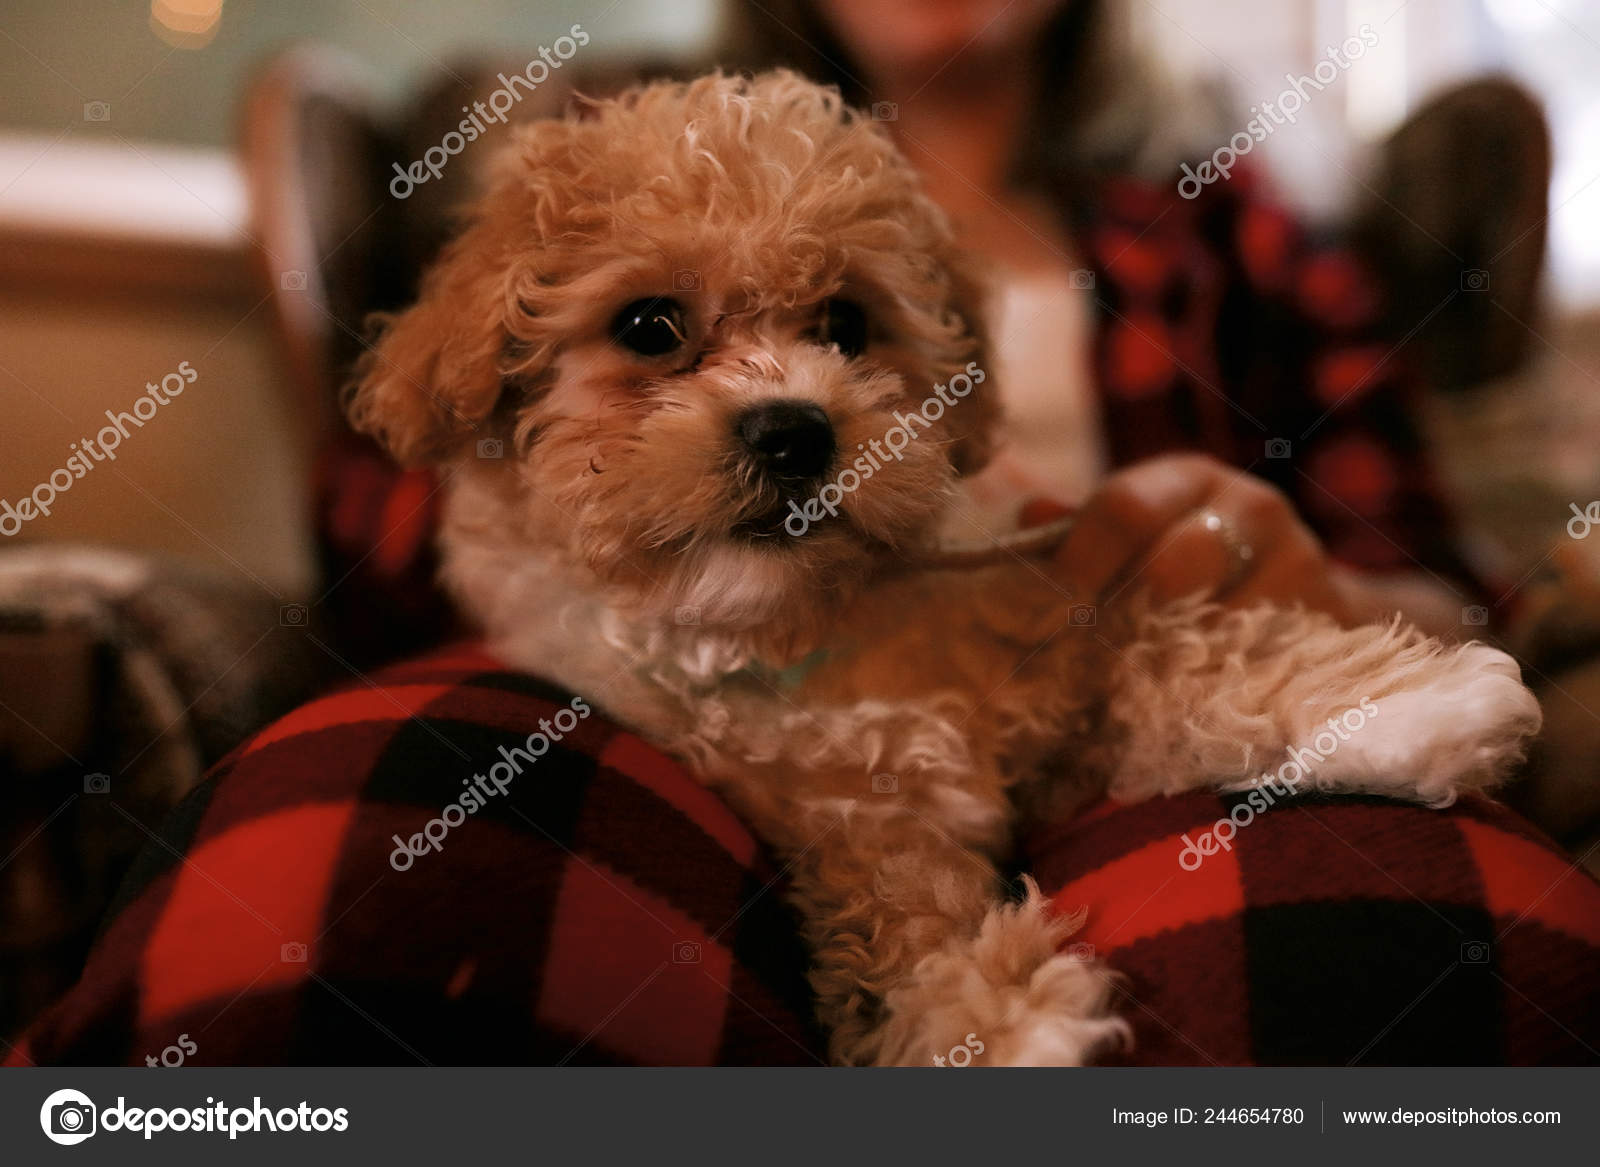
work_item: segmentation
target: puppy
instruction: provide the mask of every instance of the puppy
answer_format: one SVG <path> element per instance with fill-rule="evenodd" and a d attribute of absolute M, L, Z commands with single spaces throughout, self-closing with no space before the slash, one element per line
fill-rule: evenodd
<path fill-rule="evenodd" d="M 1540 714 L 1510 658 L 1481 644 L 1448 649 L 1399 624 L 1345 631 L 1323 616 L 1266 607 L 1232 612 L 1201 602 L 1100 612 L 1092 624 L 1039 563 L 1019 554 L 959 570 L 938 567 L 931 549 L 957 480 L 986 462 L 997 420 L 977 294 L 942 215 L 880 127 L 845 108 L 836 93 L 783 72 L 648 86 L 521 132 L 496 159 L 487 195 L 357 372 L 350 417 L 406 463 L 442 466 L 449 478 L 441 535 L 446 583 L 507 661 L 558 680 L 684 760 L 785 859 L 811 948 L 817 1007 L 839 1063 L 921 1065 L 974 1031 L 987 1043 L 986 1064 L 1082 1064 L 1128 1031 L 1111 1012 L 1108 972 L 1061 949 L 1075 922 L 1054 916 L 1030 882 L 1022 902 L 1006 902 L 994 862 L 1006 853 L 1019 806 L 1104 795 L 1128 801 L 1200 787 L 1238 788 L 1358 704 L 1374 715 L 1309 777 L 1316 788 L 1369 791 L 1436 804 L 1492 782 L 1514 762 Z"/>

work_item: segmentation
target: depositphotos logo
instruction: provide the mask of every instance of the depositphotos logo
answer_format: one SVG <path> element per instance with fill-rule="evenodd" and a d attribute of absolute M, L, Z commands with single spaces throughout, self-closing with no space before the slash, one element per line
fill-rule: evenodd
<path fill-rule="evenodd" d="M 79 1091 L 64 1088 L 49 1095 L 40 1109 L 40 1124 L 46 1136 L 59 1145 L 75 1145 L 99 1133 L 123 1131 L 141 1133 L 145 1141 L 162 1132 L 226 1133 L 231 1141 L 243 1133 L 316 1132 L 343 1132 L 349 1129 L 348 1108 L 313 1108 L 306 1102 L 275 1110 L 265 1106 L 257 1095 L 250 1106 L 231 1107 L 208 1096 L 205 1106 L 164 1108 L 127 1107 L 125 1098 L 119 1095 L 115 1105 L 100 1112 L 93 1101 Z"/>
<path fill-rule="evenodd" d="M 75 1090 L 63 1089 L 50 1094 L 41 1107 L 40 1122 L 45 1135 L 59 1145 L 75 1145 L 94 1135 L 97 1128 L 97 1113 L 93 1102 L 85 1095 Z"/>

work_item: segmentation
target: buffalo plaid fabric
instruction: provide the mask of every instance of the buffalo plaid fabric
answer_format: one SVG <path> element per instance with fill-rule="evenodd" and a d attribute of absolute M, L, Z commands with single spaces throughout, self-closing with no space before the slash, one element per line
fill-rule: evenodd
<path fill-rule="evenodd" d="M 1063 912 L 1088 908 L 1086 926 L 1070 942 L 1089 946 L 1122 975 L 1120 1012 L 1134 1025 L 1135 1045 L 1122 1061 L 1145 1065 L 1421 1064 L 1600 1064 L 1600 885 L 1529 826 L 1498 804 L 1471 797 L 1442 812 L 1373 798 L 1291 797 L 1254 816 L 1243 797 L 1194 794 L 1127 807 L 1106 806 L 1031 839 L 1032 866 Z"/>
<path fill-rule="evenodd" d="M 318 623 L 337 630 L 340 651 L 360 666 L 370 666 L 423 652 L 449 640 L 458 625 L 457 614 L 436 583 L 439 563 L 434 541 L 441 499 L 440 482 L 431 471 L 402 470 L 369 439 L 343 429 L 320 451 L 313 480 L 321 576 L 330 585 Z"/>
<path fill-rule="evenodd" d="M 509 672 L 475 649 L 458 647 L 317 700 L 242 745 L 173 817 L 135 863 L 77 987 L 10 1053 L 9 1063 L 144 1063 L 186 1036 L 202 1065 L 438 1063 L 813 1064 L 821 1060 L 803 976 L 807 959 L 769 863 L 742 824 L 673 762 L 540 680 Z M 1026 861 L 1063 911 L 1089 908 L 1085 928 L 1068 943 L 1088 945 L 1122 974 L 1122 1005 L 1139 1038 L 1127 1059 L 1143 1065 L 1330 1063 L 1579 1063 L 1600 1061 L 1600 886 L 1503 807 L 1471 798 L 1442 813 L 1379 799 L 1291 799 L 1250 817 L 1239 798 L 1193 795 L 1127 807 L 1106 805 L 1030 838 Z M 485 794 L 469 809 L 461 795 L 482 774 Z"/>
<path fill-rule="evenodd" d="M 383 673 L 312 703 L 255 736 L 226 759 L 136 860 L 77 986 L 10 1051 L 9 1064 L 141 1064 L 187 1037 L 195 1064 L 815 1064 L 822 1059 L 803 976 L 807 958 L 771 866 L 740 821 L 672 761 L 543 682 L 509 671 L 474 648 L 457 648 Z M 1121 1008 L 1138 1033 L 1130 1059 L 1144 1064 L 1600 1062 L 1600 887 L 1505 809 L 1473 799 L 1441 812 L 1373 799 L 1285 800 L 1208 848 L 1240 799 L 1192 795 L 1126 807 L 1103 806 L 1031 838 L 1027 864 L 1066 912 L 1088 907 L 1087 926 L 1067 943 L 1088 945 L 1123 975 Z"/>
<path fill-rule="evenodd" d="M 779 882 L 755 840 L 729 811 L 667 758 L 539 680 L 509 672 L 475 649 L 457 649 L 390 670 L 305 706 L 237 748 L 184 804 L 134 863 L 76 989 L 32 1028 L 9 1062 L 141 1064 L 187 1035 L 195 1064 L 817 1064 L 820 1045 L 811 1027 L 805 958 Z M 548 746 L 528 740 L 542 720 Z M 481 777 L 476 808 L 462 798 Z"/>

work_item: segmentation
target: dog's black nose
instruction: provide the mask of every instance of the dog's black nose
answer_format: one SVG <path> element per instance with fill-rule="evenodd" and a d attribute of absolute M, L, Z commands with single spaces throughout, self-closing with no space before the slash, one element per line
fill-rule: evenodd
<path fill-rule="evenodd" d="M 811 402 L 779 400 L 752 407 L 739 416 L 736 429 L 740 440 L 767 473 L 775 477 L 797 479 L 818 477 L 830 466 L 836 450 L 833 430 L 825 411 Z"/>

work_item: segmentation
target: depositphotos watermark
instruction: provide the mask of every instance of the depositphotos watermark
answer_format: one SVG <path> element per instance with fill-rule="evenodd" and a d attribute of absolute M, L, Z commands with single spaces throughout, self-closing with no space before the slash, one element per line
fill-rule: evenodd
<path fill-rule="evenodd" d="M 496 795 L 504 795 L 515 778 L 521 775 L 524 761 L 531 766 L 592 712 L 582 699 L 574 697 L 569 708 L 560 710 L 552 719 L 538 719 L 538 730 L 530 734 L 522 747 L 499 747 L 501 759 L 490 767 L 487 777 L 480 774 L 461 780 L 465 790 L 437 816 L 427 822 L 422 830 L 405 840 L 397 834 L 391 836 L 397 845 L 389 858 L 390 865 L 398 872 L 408 871 L 420 856 L 430 851 L 439 852 L 450 830 L 462 824 L 470 814 L 475 814 Z"/>
<path fill-rule="evenodd" d="M 392 164 L 395 175 L 388 187 L 392 196 L 401 201 L 411 196 L 416 186 L 440 177 L 449 160 L 487 131 L 488 125 L 505 123 L 511 110 L 543 83 L 581 48 L 590 44 L 591 36 L 578 24 L 573 24 L 568 34 L 557 38 L 552 47 L 540 46 L 537 58 L 529 61 L 523 72 L 507 76 L 503 71 L 496 76 L 501 85 L 488 95 L 488 101 L 476 101 L 460 110 L 469 116 L 458 122 L 457 128 L 444 134 L 439 144 L 428 148 L 420 159 L 403 168 L 397 162 Z"/>
<path fill-rule="evenodd" d="M 155 417 L 161 407 L 167 405 L 198 379 L 198 372 L 186 361 L 182 361 L 175 372 L 167 374 L 158 385 L 152 382 L 145 385 L 146 393 L 135 399 L 129 411 L 104 411 L 109 424 L 101 428 L 93 440 L 86 437 L 68 445 L 72 452 L 62 467 L 53 471 L 28 494 L 18 499 L 14 504 L 0 497 L 0 535 L 15 536 L 22 530 L 23 523 L 49 514 L 57 499 L 102 462 L 115 460 L 117 448 L 130 436 L 130 426 L 138 430 Z"/>
<path fill-rule="evenodd" d="M 1589 503 L 1586 508 L 1580 510 L 1576 503 L 1568 503 L 1572 515 L 1566 523 L 1566 531 L 1572 539 L 1581 541 L 1589 535 L 1593 527 L 1600 524 L 1600 499 Z"/>
<path fill-rule="evenodd" d="M 119 1094 L 115 1105 L 99 1108 L 85 1093 L 70 1089 L 60 1089 L 49 1095 L 40 1109 L 40 1123 L 46 1137 L 59 1145 L 75 1145 L 102 1133 L 121 1132 L 138 1133 L 147 1141 L 162 1132 L 226 1134 L 231 1142 L 243 1134 L 267 1133 L 344 1132 L 350 1128 L 348 1108 L 312 1107 L 306 1100 L 293 1107 L 271 1108 L 256 1095 L 249 1106 L 230 1107 L 226 1102 L 207 1097 L 205 1105 L 190 1107 L 128 1107 L 125 1097 Z"/>
<path fill-rule="evenodd" d="M 784 520 L 784 530 L 797 539 L 806 535 L 813 523 L 820 522 L 824 516 L 836 518 L 842 498 L 852 493 L 890 461 L 899 462 L 912 441 L 919 437 L 918 425 L 927 428 L 942 418 L 947 407 L 953 408 L 986 380 L 986 373 L 974 362 L 969 362 L 964 371 L 935 386 L 934 394 L 924 399 L 918 408 L 907 413 L 895 412 L 896 424 L 880 438 L 856 445 L 860 455 L 803 504 L 791 499 L 788 504 L 791 512 Z"/>
<path fill-rule="evenodd" d="M 176 1042 L 165 1047 L 159 1055 L 146 1055 L 145 1062 L 147 1067 L 177 1068 L 182 1066 L 188 1058 L 194 1056 L 198 1050 L 197 1044 L 186 1031 L 181 1034 Z"/>
<path fill-rule="evenodd" d="M 977 1037 L 976 1033 L 969 1033 L 961 1044 L 951 1047 L 947 1054 L 934 1054 L 931 1062 L 934 1066 L 943 1068 L 947 1067 L 964 1068 L 972 1064 L 975 1056 L 982 1055 L 986 1049 L 986 1044 Z"/>
<path fill-rule="evenodd" d="M 1219 179 L 1228 179 L 1237 160 L 1269 137 L 1279 125 L 1296 123 L 1298 114 L 1311 99 L 1311 94 L 1323 90 L 1379 42 L 1377 32 L 1364 22 L 1358 29 L 1358 35 L 1349 37 L 1339 47 L 1327 49 L 1326 59 L 1318 62 L 1309 75 L 1284 74 L 1289 86 L 1277 95 L 1276 101 L 1264 101 L 1249 110 L 1255 116 L 1196 169 L 1185 163 L 1180 166 L 1184 176 L 1178 183 L 1178 192 L 1183 198 L 1191 200 L 1199 196 L 1203 187 Z"/>
<path fill-rule="evenodd" d="M 1186 832 L 1180 836 L 1184 843 L 1178 857 L 1180 868 L 1190 872 L 1198 870 L 1206 858 L 1219 850 L 1231 851 L 1231 842 L 1238 832 L 1252 823 L 1256 815 L 1275 805 L 1277 798 L 1291 796 L 1302 781 L 1313 772 L 1314 763 L 1323 763 L 1336 752 L 1341 742 L 1348 741 L 1378 714 L 1377 706 L 1364 696 L 1358 706 L 1348 710 L 1337 719 L 1326 721 L 1327 729 L 1319 731 L 1308 748 L 1290 747 L 1288 758 L 1273 776 L 1264 772 L 1252 786 L 1244 801 L 1235 806 L 1228 816 L 1217 820 L 1213 827 L 1192 840 Z"/>

